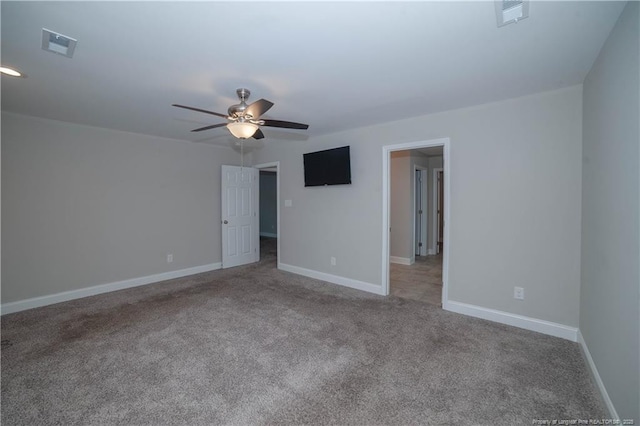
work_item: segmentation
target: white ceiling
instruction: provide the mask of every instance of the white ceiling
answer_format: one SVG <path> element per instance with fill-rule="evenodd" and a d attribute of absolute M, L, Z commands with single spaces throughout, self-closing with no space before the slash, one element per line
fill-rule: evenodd
<path fill-rule="evenodd" d="M 265 116 L 269 118 L 309 123 L 309 131 L 263 128 L 266 138 L 299 138 L 529 94 L 581 83 L 625 5 L 618 2 L 531 2 L 529 19 L 497 29 L 493 2 L 255 2 L 1 2 L 1 64 L 17 67 L 29 76 L 23 79 L 2 77 L 2 109 L 47 118 L 172 138 L 227 145 L 231 137 L 224 127 L 201 133 L 189 133 L 191 129 L 222 121 L 217 117 L 170 107 L 173 102 L 225 113 L 228 106 L 237 102 L 235 88 L 246 87 L 252 91 L 250 102 L 264 97 L 276 104 Z M 72 59 L 41 50 L 41 31 L 44 27 L 79 40 Z"/>
<path fill-rule="evenodd" d="M 418 149 L 414 150 L 424 155 L 429 156 L 443 156 L 443 147 L 441 146 L 433 146 L 435 147 L 430 147 Z"/>

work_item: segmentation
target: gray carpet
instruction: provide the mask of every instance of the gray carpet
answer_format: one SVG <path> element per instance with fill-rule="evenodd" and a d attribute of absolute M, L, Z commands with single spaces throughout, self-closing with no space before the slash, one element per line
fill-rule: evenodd
<path fill-rule="evenodd" d="M 410 425 L 419 424 L 532 424 L 534 419 L 582 419 L 607 417 L 575 343 L 447 312 L 422 302 L 391 297 L 383 298 L 275 270 L 274 249 L 267 246 L 265 259 L 258 264 L 217 271 L 2 316 L 1 420 L 3 425 L 70 424 L 176 425 L 213 424 L 257 425 L 270 424 Z"/>

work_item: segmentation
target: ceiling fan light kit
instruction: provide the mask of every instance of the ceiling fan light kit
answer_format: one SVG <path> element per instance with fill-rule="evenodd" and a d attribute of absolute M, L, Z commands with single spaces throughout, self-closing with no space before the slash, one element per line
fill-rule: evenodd
<path fill-rule="evenodd" d="M 252 137 L 256 132 L 259 126 L 250 122 L 242 122 L 236 121 L 238 122 L 232 122 L 226 125 L 226 126 L 233 136 L 240 139 L 246 139 Z"/>
<path fill-rule="evenodd" d="M 260 116 L 270 109 L 274 105 L 269 100 L 261 99 L 248 105 L 246 102 L 250 94 L 250 90 L 243 88 L 239 88 L 236 92 L 240 100 L 239 104 L 233 105 L 228 108 L 228 115 L 198 108 L 177 104 L 171 104 L 173 106 L 225 118 L 230 122 L 228 124 L 222 123 L 206 126 L 192 130 L 192 132 L 198 132 L 215 128 L 226 126 L 232 135 L 239 139 L 246 139 L 252 137 L 255 139 L 263 139 L 264 135 L 258 126 L 263 126 L 305 130 L 309 127 L 307 124 L 278 120 L 260 119 Z"/>

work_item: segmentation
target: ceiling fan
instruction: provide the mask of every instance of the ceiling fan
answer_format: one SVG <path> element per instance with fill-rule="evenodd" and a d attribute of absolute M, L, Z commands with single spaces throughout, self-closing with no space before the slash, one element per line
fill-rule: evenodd
<path fill-rule="evenodd" d="M 193 132 L 198 132 L 215 128 L 226 126 L 233 136 L 240 139 L 245 139 L 249 138 L 260 139 L 264 138 L 264 135 L 258 126 L 263 126 L 306 130 L 309 126 L 305 124 L 293 122 L 260 118 L 263 114 L 271 108 L 274 104 L 267 100 L 261 99 L 248 105 L 246 102 L 250 95 L 250 90 L 243 88 L 239 88 L 236 92 L 240 100 L 239 104 L 233 105 L 228 108 L 228 115 L 189 106 L 177 104 L 172 104 L 172 106 L 218 116 L 227 119 L 229 123 L 221 123 L 207 126 L 191 130 Z"/>

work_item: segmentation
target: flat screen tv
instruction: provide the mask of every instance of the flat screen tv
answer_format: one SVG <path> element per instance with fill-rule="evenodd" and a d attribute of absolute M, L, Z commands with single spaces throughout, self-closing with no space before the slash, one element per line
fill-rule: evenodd
<path fill-rule="evenodd" d="M 305 187 L 318 186 L 351 184 L 350 153 L 350 146 L 345 146 L 337 148 L 309 153 L 303 155 L 304 167 Z"/>

